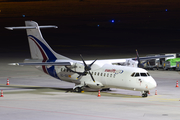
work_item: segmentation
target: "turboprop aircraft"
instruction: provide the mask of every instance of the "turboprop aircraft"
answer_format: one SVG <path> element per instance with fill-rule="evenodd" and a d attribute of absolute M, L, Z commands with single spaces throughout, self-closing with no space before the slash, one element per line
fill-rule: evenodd
<path fill-rule="evenodd" d="M 139 57 L 137 53 L 137 58 L 119 59 L 91 60 L 85 61 L 81 54 L 80 56 L 82 61 L 74 60 L 59 54 L 52 50 L 48 44 L 43 38 L 41 33 L 40 28 L 57 28 L 57 26 L 39 26 L 36 22 L 32 21 L 25 21 L 26 26 L 20 27 L 5 27 L 10 30 L 17 29 L 26 29 L 30 48 L 31 59 L 25 59 L 23 63 L 14 63 L 10 65 L 28 65 L 35 66 L 36 68 L 53 77 L 64 81 L 69 82 L 75 83 L 74 91 L 81 92 L 85 88 L 99 89 L 110 88 L 115 88 L 131 90 L 137 91 L 141 91 L 143 97 L 147 97 L 149 90 L 154 89 L 157 85 L 156 81 L 153 79 L 147 71 L 141 68 L 131 66 L 140 66 L 140 60 L 157 59 L 157 55 L 155 58 L 149 57 Z M 133 65 L 129 66 L 125 66 L 114 64 L 116 63 L 120 64 L 125 62 L 129 60 L 133 61 Z M 138 61 L 133 60 L 138 58 Z M 159 58 L 161 57 L 163 56 L 159 56 Z"/>

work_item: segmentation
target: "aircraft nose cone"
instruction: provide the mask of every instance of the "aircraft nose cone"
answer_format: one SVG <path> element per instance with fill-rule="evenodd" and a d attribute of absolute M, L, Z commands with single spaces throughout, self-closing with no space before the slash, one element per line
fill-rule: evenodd
<path fill-rule="evenodd" d="M 153 80 L 155 79 L 151 80 L 151 86 L 152 88 L 156 88 L 157 86 L 157 84 L 155 80 Z"/>

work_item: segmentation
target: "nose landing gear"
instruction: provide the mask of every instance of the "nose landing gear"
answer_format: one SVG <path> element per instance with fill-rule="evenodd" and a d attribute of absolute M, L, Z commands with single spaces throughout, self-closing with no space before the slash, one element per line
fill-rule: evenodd
<path fill-rule="evenodd" d="M 147 97 L 149 92 L 150 91 L 142 91 L 141 94 L 142 92 L 142 97 Z"/>

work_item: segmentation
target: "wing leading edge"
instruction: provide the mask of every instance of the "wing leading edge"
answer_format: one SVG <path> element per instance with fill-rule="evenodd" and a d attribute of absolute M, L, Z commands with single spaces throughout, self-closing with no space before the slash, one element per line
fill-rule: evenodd
<path fill-rule="evenodd" d="M 49 66 L 55 65 L 58 66 L 70 66 L 74 63 L 68 62 L 34 62 L 32 63 L 11 63 L 8 65 L 22 65 L 26 66 L 24 65 L 37 66 L 44 66 L 42 65 Z"/>

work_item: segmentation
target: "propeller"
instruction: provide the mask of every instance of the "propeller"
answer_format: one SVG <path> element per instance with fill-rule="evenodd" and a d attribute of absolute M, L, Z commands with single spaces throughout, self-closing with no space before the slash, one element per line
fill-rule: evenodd
<path fill-rule="evenodd" d="M 85 67 L 84 68 L 84 72 L 79 74 L 79 77 L 78 75 L 77 79 L 81 77 L 82 76 L 84 76 L 88 74 L 88 71 L 93 81 L 95 82 L 95 81 L 90 71 L 91 69 L 91 67 L 97 59 L 94 60 L 91 64 L 87 65 L 84 60 L 81 54 L 80 55 L 81 59 L 83 62 Z"/>
<path fill-rule="evenodd" d="M 80 75 L 76 78 L 78 79 L 82 76 L 85 76 L 89 73 L 93 81 L 95 82 L 95 81 L 91 72 L 90 73 L 91 67 L 97 59 L 94 60 L 91 64 L 87 65 L 84 60 L 81 54 L 80 53 L 81 60 L 82 60 L 85 67 L 84 68 L 84 72 L 77 72 L 72 70 L 66 66 L 65 67 L 70 71 L 78 74 Z"/>

